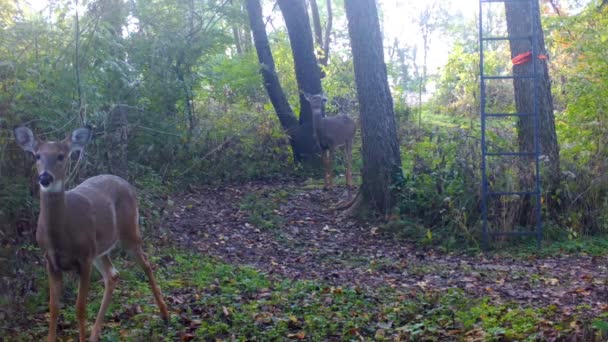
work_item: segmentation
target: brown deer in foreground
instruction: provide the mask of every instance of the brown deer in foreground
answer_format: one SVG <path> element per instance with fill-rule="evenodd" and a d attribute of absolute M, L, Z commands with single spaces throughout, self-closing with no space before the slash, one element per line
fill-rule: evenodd
<path fill-rule="evenodd" d="M 146 256 L 142 248 L 142 240 L 138 224 L 139 218 L 135 189 L 126 181 L 116 176 L 108 175 L 100 175 L 88 179 L 72 190 L 65 191 L 67 161 L 71 153 L 79 150 L 81 154 L 91 135 L 91 130 L 87 128 L 76 129 L 69 137 L 60 142 L 40 141 L 35 138 L 31 130 L 25 127 L 16 127 L 14 132 L 17 143 L 25 150 L 34 154 L 40 187 L 40 211 L 35 239 L 45 254 L 46 264 L 49 280 L 49 300 L 50 316 L 48 341 L 55 341 L 59 311 L 63 272 L 74 270 L 79 274 L 79 287 L 76 308 L 80 341 L 86 341 L 86 300 L 89 289 L 92 264 L 98 269 L 103 278 L 105 289 L 100 309 L 91 333 L 91 341 L 99 341 L 105 314 L 118 280 L 118 273 L 113 266 L 109 254 L 119 241 L 123 248 L 131 254 L 146 274 L 163 319 L 168 321 L 168 312 Z"/>
<path fill-rule="evenodd" d="M 348 187 L 352 187 L 352 152 L 353 142 L 356 130 L 355 122 L 348 116 L 344 114 L 331 117 L 322 117 L 322 108 L 327 99 L 324 95 L 320 94 L 312 95 L 304 93 L 305 98 L 310 104 L 312 109 L 313 125 L 313 134 L 315 139 L 319 144 L 322 151 L 322 157 L 325 171 L 324 186 L 327 190 L 333 186 L 332 178 L 333 168 L 332 162 L 334 155 L 335 147 L 343 146 L 346 162 L 346 182 Z"/>

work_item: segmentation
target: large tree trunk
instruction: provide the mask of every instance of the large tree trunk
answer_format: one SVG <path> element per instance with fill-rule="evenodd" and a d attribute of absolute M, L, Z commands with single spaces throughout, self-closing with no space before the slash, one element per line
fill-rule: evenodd
<path fill-rule="evenodd" d="M 539 143 L 541 153 L 546 156 L 544 164 L 547 168 L 546 186 L 548 195 L 546 202 L 550 210 L 556 210 L 557 202 L 554 198 L 560 182 L 559 148 L 557 139 L 553 109 L 553 101 L 547 63 L 545 59 L 538 59 L 526 63 L 513 66 L 513 76 L 533 75 L 535 67 L 538 75 L 537 92 L 537 106 L 539 118 Z M 509 36 L 514 37 L 530 36 L 534 30 L 537 38 L 533 41 L 525 39 L 510 40 L 511 58 L 530 51 L 534 43 L 536 54 L 545 54 L 545 46 L 538 4 L 531 1 L 505 2 L 507 25 Z M 534 81 L 530 79 L 514 79 L 514 89 L 516 106 L 518 113 L 534 113 Z M 521 151 L 534 152 L 534 116 L 520 118 L 518 122 L 518 143 Z M 522 186 L 529 189 L 533 187 L 534 168 L 530 166 L 530 162 L 522 167 Z"/>
<path fill-rule="evenodd" d="M 295 137 L 299 127 L 298 121 L 284 93 L 279 81 L 264 24 L 261 5 L 259 0 L 247 0 L 247 10 L 259 62 L 261 66 L 261 71 L 264 81 L 264 85 L 281 124 L 290 137 L 292 148 L 296 159 L 300 158 L 298 151 L 298 144 Z"/>
<path fill-rule="evenodd" d="M 313 94 L 317 94 L 322 93 L 320 70 L 314 52 L 314 46 L 311 27 L 305 2 L 304 0 L 278 0 L 278 4 L 284 18 L 287 27 L 295 68 L 296 78 L 300 92 L 300 128 L 298 140 L 304 142 L 304 145 L 299 147 L 302 153 L 311 154 L 318 152 L 317 144 L 313 138 L 312 112 L 310 104 L 305 98 L 302 92 Z"/>
<path fill-rule="evenodd" d="M 383 214 L 388 214 L 395 204 L 395 186 L 403 180 L 399 146 L 396 130 L 392 99 L 388 83 L 386 65 L 384 61 L 382 39 L 375 0 L 346 0 L 345 5 L 354 63 L 354 70 L 360 109 L 363 163 L 361 195 L 365 204 Z"/>
<path fill-rule="evenodd" d="M 264 84 L 282 126 L 289 134 L 295 159 L 299 161 L 303 155 L 312 155 L 319 151 L 313 136 L 312 113 L 310 105 L 305 99 L 301 92 L 300 97 L 301 108 L 299 122 L 296 118 L 281 87 L 276 71 L 263 19 L 262 11 L 259 0 L 247 0 L 247 9 L 259 61 L 262 66 L 262 72 L 264 79 Z M 310 24 L 303 0 L 278 1 L 288 29 L 294 60 L 296 77 L 300 91 L 316 94 L 322 92 L 318 66 L 315 59 Z"/>

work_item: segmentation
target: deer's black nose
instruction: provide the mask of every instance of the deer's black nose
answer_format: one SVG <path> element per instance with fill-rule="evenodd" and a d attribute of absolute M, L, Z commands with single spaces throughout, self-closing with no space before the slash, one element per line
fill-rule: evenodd
<path fill-rule="evenodd" d="M 39 177 L 39 183 L 44 187 L 48 187 L 53 181 L 53 176 L 50 174 L 46 172 L 43 172 Z"/>

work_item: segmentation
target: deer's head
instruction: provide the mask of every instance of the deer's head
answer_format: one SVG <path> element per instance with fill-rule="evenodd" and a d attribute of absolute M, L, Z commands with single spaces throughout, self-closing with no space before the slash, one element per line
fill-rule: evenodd
<path fill-rule="evenodd" d="M 36 138 L 31 130 L 26 127 L 18 127 L 14 129 L 14 133 L 17 144 L 24 150 L 32 153 L 36 160 L 36 167 L 38 175 L 38 181 L 43 192 L 59 192 L 63 190 L 67 167 L 67 161 L 72 152 L 78 151 L 82 151 L 90 139 L 91 135 L 91 129 L 87 127 L 75 129 L 64 141 L 42 141 Z"/>
<path fill-rule="evenodd" d="M 327 98 L 322 94 L 317 94 L 313 95 L 303 92 L 304 96 L 306 100 L 310 103 L 313 113 L 313 114 L 317 113 L 321 114 L 323 105 L 327 102 Z"/>

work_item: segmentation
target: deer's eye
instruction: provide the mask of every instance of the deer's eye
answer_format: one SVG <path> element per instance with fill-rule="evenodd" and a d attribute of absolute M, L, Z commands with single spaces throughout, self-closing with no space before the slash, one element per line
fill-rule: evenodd
<path fill-rule="evenodd" d="M 62 161 L 64 160 L 64 156 L 63 154 L 59 154 L 57 157 L 58 161 Z"/>
<path fill-rule="evenodd" d="M 35 154 L 35 158 L 36 160 L 40 160 L 41 157 L 40 154 Z"/>

